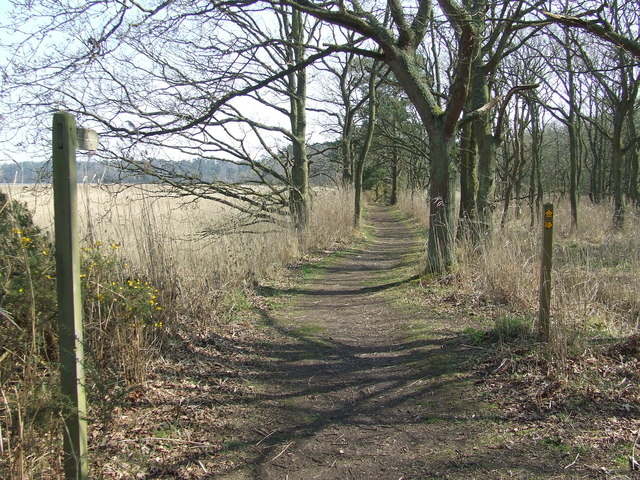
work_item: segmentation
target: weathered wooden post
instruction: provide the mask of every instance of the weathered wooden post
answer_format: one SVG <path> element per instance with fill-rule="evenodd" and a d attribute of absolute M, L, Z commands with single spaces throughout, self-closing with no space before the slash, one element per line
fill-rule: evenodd
<path fill-rule="evenodd" d="M 552 255 L 553 239 L 553 204 L 548 203 L 543 206 L 544 213 L 543 224 L 543 240 L 541 260 L 541 268 L 539 297 L 540 298 L 538 331 L 541 341 L 546 342 L 550 341 L 550 319 L 551 285 Z"/>
<path fill-rule="evenodd" d="M 80 270 L 80 255 L 77 219 L 77 174 L 75 152 L 80 138 L 81 148 L 94 150 L 97 145 L 97 136 L 94 132 L 81 129 L 79 137 L 73 115 L 65 112 L 58 112 L 53 115 L 53 128 L 52 132 L 54 207 L 58 313 L 59 347 L 61 388 L 66 404 L 63 411 L 64 427 L 64 457 L 65 479 L 70 480 L 86 480 L 88 476 L 88 453 L 82 313 Z"/>

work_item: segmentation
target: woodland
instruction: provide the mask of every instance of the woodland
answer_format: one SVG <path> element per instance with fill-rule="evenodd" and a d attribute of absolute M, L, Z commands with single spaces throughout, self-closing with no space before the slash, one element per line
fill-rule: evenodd
<path fill-rule="evenodd" d="M 126 410 L 167 397 L 158 373 L 165 367 L 178 377 L 179 362 L 197 363 L 194 356 L 182 357 L 180 344 L 211 359 L 223 378 L 237 359 L 237 377 L 252 371 L 253 358 L 233 342 L 256 341 L 256 357 L 297 341 L 311 357 L 329 347 L 311 342 L 322 330 L 330 341 L 348 343 L 349 324 L 332 331 L 335 312 L 318 315 L 315 325 L 276 328 L 269 309 L 306 312 L 314 289 L 294 285 L 312 281 L 327 295 L 381 295 L 384 315 L 401 318 L 388 336 L 396 340 L 418 326 L 409 313 L 421 307 L 451 318 L 452 335 L 483 354 L 460 353 L 475 370 L 501 378 L 485 381 L 485 407 L 503 387 L 507 411 L 524 398 L 531 400 L 523 422 L 536 423 L 539 411 L 562 411 L 572 418 L 572 394 L 600 399 L 579 415 L 608 413 L 612 423 L 593 425 L 599 432 L 610 431 L 619 467 L 609 468 L 602 456 L 580 467 L 581 444 L 549 455 L 557 470 L 539 472 L 542 478 L 632 478 L 637 472 L 640 344 L 638 213 L 640 202 L 640 12 L 637 2 L 541 0 L 279 0 L 9 0 L 0 23 L 0 181 L 10 184 L 0 198 L 0 235 L 5 239 L 0 262 L 0 391 L 4 408 L 0 421 L 0 476 L 11 478 L 55 478 L 61 459 L 41 442 L 63 435 L 55 426 L 57 353 L 50 224 L 38 216 L 44 207 L 20 189 L 20 183 L 37 183 L 33 191 L 46 192 L 51 166 L 51 114 L 64 110 L 101 135 L 99 148 L 80 159 L 78 180 L 85 188 L 83 291 L 92 370 L 93 421 L 109 439 L 122 433 L 107 432 L 110 420 Z M 185 452 L 182 464 L 199 471 L 143 468 L 138 478 L 212 478 L 250 463 L 256 467 L 245 478 L 281 478 L 271 463 L 285 460 L 289 472 L 304 450 L 285 427 L 297 421 L 317 434 L 323 421 L 287 419 L 273 429 L 261 427 L 253 447 L 279 439 L 257 458 L 240 447 L 233 463 Z M 538 243 L 543 227 L 543 205 L 551 201 L 559 214 L 553 336 L 541 338 L 537 331 Z M 508 478 L 505 465 L 484 466 L 490 476 L 452 459 L 452 473 L 429 477 L 406 458 L 407 478 Z M 131 478 L 134 467 L 110 464 L 108 440 L 91 439 L 104 478 Z M 421 344 L 416 355 L 443 363 L 427 346 L 431 340 L 456 357 L 442 330 L 410 338 Z M 353 342 L 392 349 L 353 316 L 343 317 L 353 323 Z M 586 394 L 572 379 L 570 371 L 611 378 Z M 171 438 L 184 447 L 198 441 L 174 432 L 144 434 L 144 439 Z M 393 478 L 368 470 L 360 475 L 341 471 L 328 478 Z M 351 287 L 337 294 L 325 276 L 334 274 Z M 93 210 L 107 193 L 115 198 L 104 211 Z M 225 448 L 218 438 L 202 441 L 220 454 Z M 128 404 L 116 413 L 105 405 L 115 398 Z M 533 438 L 547 448 L 560 434 Z M 274 391 L 291 394 L 292 385 L 284 380 Z M 456 395 L 433 386 L 444 403 Z M 240 323 L 256 334 L 250 339 L 237 332 Z M 517 478 L 533 478 L 531 471 L 514 469 Z M 367 287 L 367 271 L 383 283 Z M 339 378 L 357 383 L 356 370 Z M 373 393 L 380 385 L 370 377 L 367 388 Z M 598 444 L 592 431 L 581 442 Z M 365 263 L 349 263 L 349 251 Z M 236 384 L 242 395 L 259 395 Z M 359 345 L 345 349 L 356 358 Z M 442 327 L 443 319 L 422 319 Z M 421 381 L 407 374 L 408 385 Z M 334 393 L 341 403 L 348 394 Z"/>

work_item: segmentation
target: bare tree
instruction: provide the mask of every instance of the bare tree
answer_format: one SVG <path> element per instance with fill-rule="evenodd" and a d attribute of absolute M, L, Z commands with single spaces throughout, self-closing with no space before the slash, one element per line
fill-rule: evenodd
<path fill-rule="evenodd" d="M 631 54 L 637 58 L 640 58 L 640 43 L 637 32 L 635 35 L 628 31 L 617 30 L 616 25 L 612 25 L 609 20 L 603 17 L 602 13 L 608 7 L 613 10 L 618 10 L 621 6 L 618 1 L 604 2 L 606 3 L 598 2 L 593 8 L 589 9 L 589 6 L 582 3 L 583 11 L 571 14 L 560 14 L 547 11 L 542 11 L 542 13 L 549 21 L 563 25 L 570 28 L 580 29 Z"/>
<path fill-rule="evenodd" d="M 296 6 L 319 19 L 355 32 L 374 43 L 376 47 L 359 53 L 381 60 L 387 64 L 416 109 L 429 136 L 431 156 L 430 195 L 430 223 L 427 260 L 429 270 L 438 273 L 445 271 L 454 263 L 455 209 L 455 195 L 457 176 L 453 151 L 459 118 L 467 98 L 471 63 L 479 39 L 478 28 L 467 8 L 448 0 L 439 0 L 441 18 L 454 32 L 456 45 L 452 50 L 452 81 L 446 94 L 446 106 L 442 108 L 436 98 L 433 81 L 423 75 L 417 51 L 434 19 L 433 4 L 428 0 L 419 1 L 415 10 L 408 12 L 400 2 L 390 0 L 387 5 L 392 23 L 391 28 L 384 27 L 384 11 L 373 7 L 366 11 L 358 1 L 342 2 L 337 5 L 313 2 L 308 0 L 289 0 Z"/>
<path fill-rule="evenodd" d="M 105 159 L 123 161 L 129 170 L 152 175 L 170 187 L 167 193 L 202 196 L 232 206 L 245 214 L 248 221 L 288 222 L 289 217 L 301 232 L 307 224 L 309 206 L 306 105 L 306 69 L 316 61 L 337 51 L 334 47 L 319 49 L 315 22 L 307 22 L 303 13 L 285 4 L 262 4 L 236 10 L 206 2 L 159 2 L 156 7 L 146 8 L 140 4 L 115 1 L 90 3 L 79 9 L 61 2 L 40 1 L 16 16 L 12 29 L 19 32 L 21 23 L 39 27 L 12 45 L 5 45 L 14 55 L 4 77 L 7 88 L 22 95 L 20 115 L 27 117 L 26 106 L 38 115 L 64 108 L 100 129 Z M 172 167 L 167 160 L 188 158 L 207 159 L 233 164 L 248 173 L 238 182 L 206 181 Z M 55 56 L 46 50 L 64 38 L 66 48 L 58 48 Z"/>
<path fill-rule="evenodd" d="M 625 164 L 624 159 L 631 150 L 635 148 L 636 138 L 629 139 L 629 143 L 624 146 L 624 138 L 629 119 L 633 116 L 640 88 L 640 65 L 630 59 L 625 50 L 612 48 L 608 45 L 604 51 L 596 46 L 592 48 L 580 45 L 579 53 L 589 75 L 594 79 L 603 95 L 610 110 L 611 130 L 608 136 L 611 143 L 611 166 L 612 176 L 611 180 L 613 193 L 614 211 L 613 223 L 615 227 L 620 228 L 624 225 L 626 208 L 625 201 L 625 184 L 623 176 Z M 601 15 L 606 16 L 613 25 L 620 31 L 630 33 L 632 29 L 637 28 L 639 18 L 639 12 L 619 11 L 617 2 L 613 2 L 611 6 L 602 10 Z"/>

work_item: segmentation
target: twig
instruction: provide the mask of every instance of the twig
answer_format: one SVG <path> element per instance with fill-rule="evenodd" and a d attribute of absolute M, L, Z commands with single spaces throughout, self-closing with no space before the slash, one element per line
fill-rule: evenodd
<path fill-rule="evenodd" d="M 505 365 L 508 361 L 508 359 L 506 358 L 504 358 L 501 363 L 496 369 L 492 371 L 492 374 L 494 374 L 501 370 Z"/>
<path fill-rule="evenodd" d="M 573 462 L 572 462 L 563 468 L 566 470 L 575 465 L 578 459 L 580 454 L 578 453 L 575 458 Z"/>
<path fill-rule="evenodd" d="M 639 429 L 632 449 L 632 453 L 630 459 L 629 458 L 630 466 L 631 470 L 637 470 L 639 465 L 636 459 L 636 447 L 640 438 L 640 429 Z"/>
<path fill-rule="evenodd" d="M 145 437 L 138 440 L 123 440 L 127 442 L 148 441 L 163 441 L 176 443 L 180 443 L 197 446 L 206 447 L 214 447 L 216 446 L 210 443 L 192 441 L 172 438 L 154 437 Z"/>
<path fill-rule="evenodd" d="M 288 448 L 292 445 L 293 445 L 293 442 L 291 442 L 284 447 L 281 452 L 272 459 L 271 458 L 270 463 L 274 461 L 282 455 L 283 455 Z"/>
<path fill-rule="evenodd" d="M 278 429 L 275 430 L 269 433 L 256 443 L 255 446 L 257 446 L 259 445 L 265 440 L 278 431 Z"/>
<path fill-rule="evenodd" d="M 197 462 L 204 472 L 206 474 L 210 473 L 208 471 L 203 464 L 201 460 L 197 460 Z"/>
<path fill-rule="evenodd" d="M 3 399 L 6 411 L 7 425 L 13 425 L 12 417 L 12 413 L 9 407 L 8 402 L 4 393 L 4 391 L 0 386 L 0 393 Z M 4 453 L 4 440 L 2 434 L 2 429 L 0 423 L 0 453 Z M 9 435 L 7 438 L 7 450 L 11 452 L 11 440 Z"/>

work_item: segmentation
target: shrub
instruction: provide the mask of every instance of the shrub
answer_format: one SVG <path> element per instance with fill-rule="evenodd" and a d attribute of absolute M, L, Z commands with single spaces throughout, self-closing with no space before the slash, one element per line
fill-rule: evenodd
<path fill-rule="evenodd" d="M 532 340 L 534 336 L 533 327 L 533 322 L 531 319 L 518 316 L 504 316 L 496 319 L 494 331 L 496 339 L 500 342 L 508 343 L 522 341 L 528 342 Z"/>
<path fill-rule="evenodd" d="M 1 450 L 8 454 L 0 456 L 0 478 L 57 478 L 60 472 L 61 430 L 58 412 L 63 401 L 59 392 L 55 263 L 51 239 L 35 225 L 31 213 L 23 203 L 10 199 L 0 191 L 0 406 L 0 432 Z M 98 242 L 82 249 L 81 275 L 84 313 L 86 383 L 92 415 L 105 415 L 114 405 L 113 400 L 126 385 L 144 380 L 151 355 L 151 348 L 163 326 L 163 309 L 159 302 L 159 291 L 144 277 L 133 274 L 118 253 L 119 245 Z"/>
<path fill-rule="evenodd" d="M 106 378 L 121 380 L 128 384 L 142 382 L 146 377 L 146 370 L 151 347 L 160 337 L 160 332 L 164 329 L 163 310 L 159 298 L 160 292 L 144 277 L 131 275 L 128 264 L 118 255 L 119 246 L 114 243 L 106 245 L 99 241 L 82 249 L 82 280 L 85 323 L 85 340 L 87 353 L 98 371 L 93 373 Z"/>
<path fill-rule="evenodd" d="M 50 362 L 57 359 L 55 312 L 56 308 L 54 275 L 55 267 L 50 240 L 33 222 L 31 215 L 24 204 L 11 200 L 4 194 L 0 192 L 0 307 L 2 311 L 0 322 L 0 342 L 3 350 L 0 354 L 0 385 L 4 384 L 15 372 L 23 378 L 30 377 L 41 362 Z"/>

